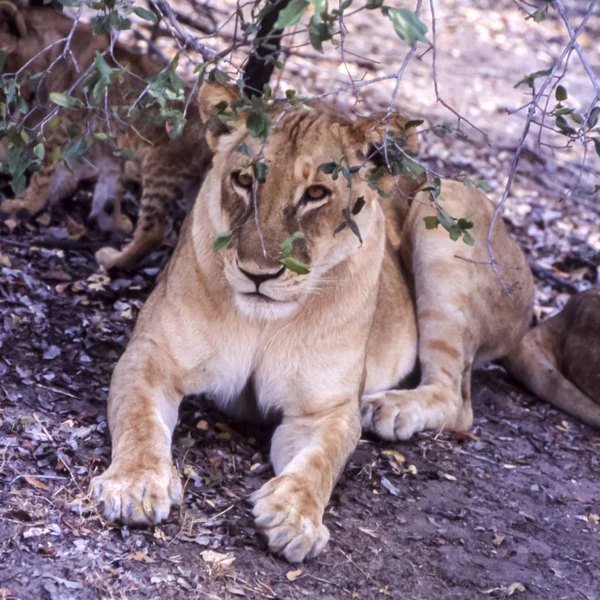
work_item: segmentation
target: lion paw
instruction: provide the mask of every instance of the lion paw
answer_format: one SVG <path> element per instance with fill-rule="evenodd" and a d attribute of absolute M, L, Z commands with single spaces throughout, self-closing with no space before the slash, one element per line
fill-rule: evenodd
<path fill-rule="evenodd" d="M 164 461 L 152 469 L 148 468 L 136 471 L 123 468 L 115 464 L 111 465 L 105 473 L 93 479 L 91 483 L 92 498 L 102 507 L 102 512 L 107 519 L 121 521 L 128 524 L 147 525 L 161 522 L 168 518 L 171 506 L 181 504 L 182 489 L 178 471 L 170 462 Z"/>
<path fill-rule="evenodd" d="M 394 394 L 383 392 L 363 397 L 361 409 L 361 420 L 363 429 L 374 433 L 381 438 L 387 440 L 408 440 L 417 432 L 423 431 L 427 426 L 425 410 L 418 398 L 410 397 L 410 392 L 395 392 Z"/>
<path fill-rule="evenodd" d="M 121 255 L 120 251 L 114 248 L 106 246 L 100 249 L 96 252 L 95 257 L 99 265 L 103 270 L 108 271 L 114 268 L 119 266 L 119 259 Z"/>
<path fill-rule="evenodd" d="M 282 555 L 288 562 L 295 563 L 317 556 L 325 547 L 329 539 L 329 531 L 322 523 L 322 510 L 318 503 L 306 489 L 306 485 L 289 475 L 282 475 L 269 481 L 259 490 L 253 494 L 255 524 L 259 530 L 267 539 L 270 552 Z"/>

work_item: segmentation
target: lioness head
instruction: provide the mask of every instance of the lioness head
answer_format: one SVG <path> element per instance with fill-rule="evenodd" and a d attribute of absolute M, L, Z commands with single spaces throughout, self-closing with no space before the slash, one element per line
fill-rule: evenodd
<path fill-rule="evenodd" d="M 382 256 L 384 223 L 377 191 L 369 187 L 365 174 L 374 166 L 370 161 L 370 148 L 384 139 L 386 123 L 375 117 L 354 122 L 333 108 L 320 103 L 312 104 L 310 108 L 277 103 L 267 111 L 273 127 L 266 144 L 250 134 L 247 123 L 253 123 L 252 109 L 240 108 L 238 120 L 228 120 L 241 101 L 237 88 L 217 83 L 205 83 L 200 90 L 200 113 L 208 128 L 208 142 L 215 153 L 212 170 L 208 177 L 210 184 L 209 198 L 205 199 L 214 233 L 231 232 L 229 246 L 219 251 L 225 275 L 234 292 L 237 307 L 251 317 L 274 319 L 293 314 L 308 296 L 333 283 L 351 268 L 349 258 L 364 247 L 376 247 L 374 256 Z M 391 120 L 393 132 L 401 130 L 407 147 L 416 151 L 416 133 L 403 131 L 407 118 L 394 115 Z M 337 177 L 333 179 L 332 162 L 339 166 Z"/>

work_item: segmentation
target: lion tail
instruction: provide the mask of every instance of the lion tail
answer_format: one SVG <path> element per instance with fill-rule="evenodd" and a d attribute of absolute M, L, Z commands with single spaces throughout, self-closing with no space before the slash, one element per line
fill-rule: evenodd
<path fill-rule="evenodd" d="M 563 375 L 558 369 L 545 355 L 536 342 L 530 331 L 526 334 L 517 347 L 500 361 L 509 373 L 526 388 L 540 398 L 581 421 L 595 428 L 600 429 L 600 406 L 584 393 Z"/>

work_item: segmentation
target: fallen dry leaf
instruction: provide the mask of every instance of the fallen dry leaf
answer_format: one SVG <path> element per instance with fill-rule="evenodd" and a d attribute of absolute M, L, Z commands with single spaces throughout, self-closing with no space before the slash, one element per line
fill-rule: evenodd
<path fill-rule="evenodd" d="M 214 570 L 223 570 L 231 566 L 236 559 L 235 557 L 228 554 L 224 554 L 216 552 L 212 550 L 205 550 L 200 553 L 205 563 L 209 566 Z"/>
<path fill-rule="evenodd" d="M 525 592 L 526 590 L 525 586 L 522 584 L 518 582 L 512 582 L 506 589 L 506 595 L 511 596 L 518 592 Z"/>
<path fill-rule="evenodd" d="M 388 449 L 383 451 L 382 454 L 393 457 L 398 464 L 403 464 L 407 461 L 406 460 L 405 456 L 399 452 L 395 450 Z"/>
<path fill-rule="evenodd" d="M 286 573 L 286 579 L 291 582 L 295 581 L 303 572 L 301 568 L 296 570 L 291 570 Z"/>
<path fill-rule="evenodd" d="M 47 485 L 40 481 L 34 478 L 25 475 L 24 479 L 31 485 L 39 489 L 41 489 L 48 490 L 49 488 Z"/>
<path fill-rule="evenodd" d="M 125 558 L 129 560 L 133 560 L 139 562 L 153 563 L 156 561 L 148 556 L 148 555 L 141 552 L 133 552 L 128 554 Z"/>

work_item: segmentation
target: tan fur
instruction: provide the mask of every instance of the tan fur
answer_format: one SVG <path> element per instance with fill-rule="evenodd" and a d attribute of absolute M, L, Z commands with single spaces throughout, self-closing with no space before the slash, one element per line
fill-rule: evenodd
<path fill-rule="evenodd" d="M 406 439 L 421 429 L 468 429 L 471 425 L 470 376 L 473 360 L 496 358 L 513 348 L 526 330 L 532 305 L 532 280 L 523 255 L 499 222 L 494 238 L 497 259 L 514 267 L 503 274 L 514 289 L 510 300 L 489 267 L 456 259 L 486 260 L 485 240 L 494 206 L 479 192 L 453 181 L 443 182 L 440 201 L 453 216 L 474 215 L 476 247 L 450 241 L 445 230 L 426 231 L 422 218 L 433 213 L 426 193 L 418 194 L 409 209 L 406 197 L 421 183 L 406 179 L 400 191 L 387 181 L 395 196 L 382 201 L 361 176 L 355 176 L 351 187 L 316 170 L 321 163 L 344 159 L 349 166 L 361 164 L 370 141 L 382 135 L 381 124 L 352 121 L 326 105 L 317 104 L 309 111 L 293 108 L 282 117 L 263 151 L 270 170 L 265 184 L 257 186 L 257 216 L 251 192 L 237 186 L 232 174 L 248 165 L 249 158 L 235 150 L 244 142 L 258 154 L 262 144 L 248 135 L 242 120 L 230 124 L 230 132 L 210 133 L 209 142 L 215 151 L 213 162 L 163 278 L 142 310 L 132 340 L 115 369 L 109 395 L 109 423 L 113 442 L 112 465 L 92 486 L 108 517 L 150 524 L 167 516 L 179 480 L 171 468 L 171 436 L 183 394 L 206 393 L 225 409 L 240 411 L 240 391 L 252 380 L 260 413 L 276 412 L 283 416 L 272 442 L 271 457 L 276 475 L 253 496 L 256 525 L 268 539 L 270 549 L 295 562 L 319 553 L 330 536 L 321 519 L 333 487 L 358 440 L 362 425 L 385 439 Z M 294 243 L 293 256 L 311 266 L 305 277 L 280 268 L 280 244 L 297 230 L 305 235 Z M 219 101 L 236 97 L 231 89 L 207 83 L 200 90 L 202 112 L 206 119 Z M 362 245 L 348 227 L 334 236 L 344 210 L 362 195 L 367 203 L 355 217 L 364 241 Z M 409 391 L 392 391 L 414 368 L 418 357 L 423 375 L 420 387 Z M 232 246 L 215 255 L 210 247 L 217 233 L 233 229 Z M 320 184 L 332 192 L 322 201 L 305 201 L 305 189 Z"/>
<path fill-rule="evenodd" d="M 144 109 L 140 117 L 130 121 L 138 133 L 130 129 L 119 133 L 114 123 L 108 132 L 105 117 L 98 112 L 87 124 L 93 132 L 103 131 L 118 141 L 118 146 L 134 149 L 141 163 L 143 193 L 138 221 L 132 242 L 120 251 L 112 248 L 102 248 L 97 254 L 98 263 L 106 269 L 117 268 L 130 269 L 163 241 L 166 209 L 182 194 L 194 198 L 212 155 L 204 140 L 204 130 L 195 99 L 189 106 L 187 123 L 181 136 L 172 140 L 168 136 L 164 126 L 153 123 L 158 113 L 155 106 Z M 92 203 L 92 215 L 104 230 L 115 228 L 125 233 L 130 233 L 131 225 L 120 209 L 122 178 L 119 165 L 116 172 L 112 155 L 113 147 L 96 141 L 87 156 L 93 168 L 82 162 L 66 168 L 61 161 L 57 166 L 52 163 L 52 147 L 65 145 L 67 126 L 72 120 L 82 125 L 90 116 L 82 110 L 62 110 L 58 127 L 45 131 L 47 138 L 46 154 L 40 170 L 32 176 L 32 180 L 23 198 L 5 201 L 0 207 L 1 211 L 11 214 L 36 214 L 50 203 L 72 193 L 81 179 L 96 175 L 100 183 Z M 48 8 L 25 8 L 17 10 L 6 2 L 0 2 L 0 48 L 7 52 L 5 72 L 16 72 L 43 48 L 68 35 L 73 25 L 70 19 Z M 122 66 L 128 65 L 133 75 L 126 76 L 123 84 L 110 86 L 108 105 L 129 105 L 144 89 L 146 83 L 135 76 L 147 78 L 158 73 L 161 66 L 146 57 L 132 53 L 120 44 L 114 46 L 115 60 Z M 28 126 L 36 126 L 52 107 L 47 98 L 51 92 L 66 92 L 79 76 L 68 56 L 56 64 L 49 76 L 25 89 L 24 96 L 37 103 L 38 109 L 28 118 Z M 79 23 L 71 42 L 71 48 L 82 72 L 93 62 L 96 51 L 103 52 L 108 48 L 110 41 L 107 35 L 93 36 L 89 25 Z M 25 72 L 32 74 L 45 71 L 62 50 L 62 45 L 57 45 L 32 63 Z"/>
<path fill-rule="evenodd" d="M 529 331 L 518 346 L 501 362 L 509 372 L 528 389 L 544 400 L 593 427 L 600 428 L 600 289 L 594 289 L 572 296 L 563 311 Z"/>

